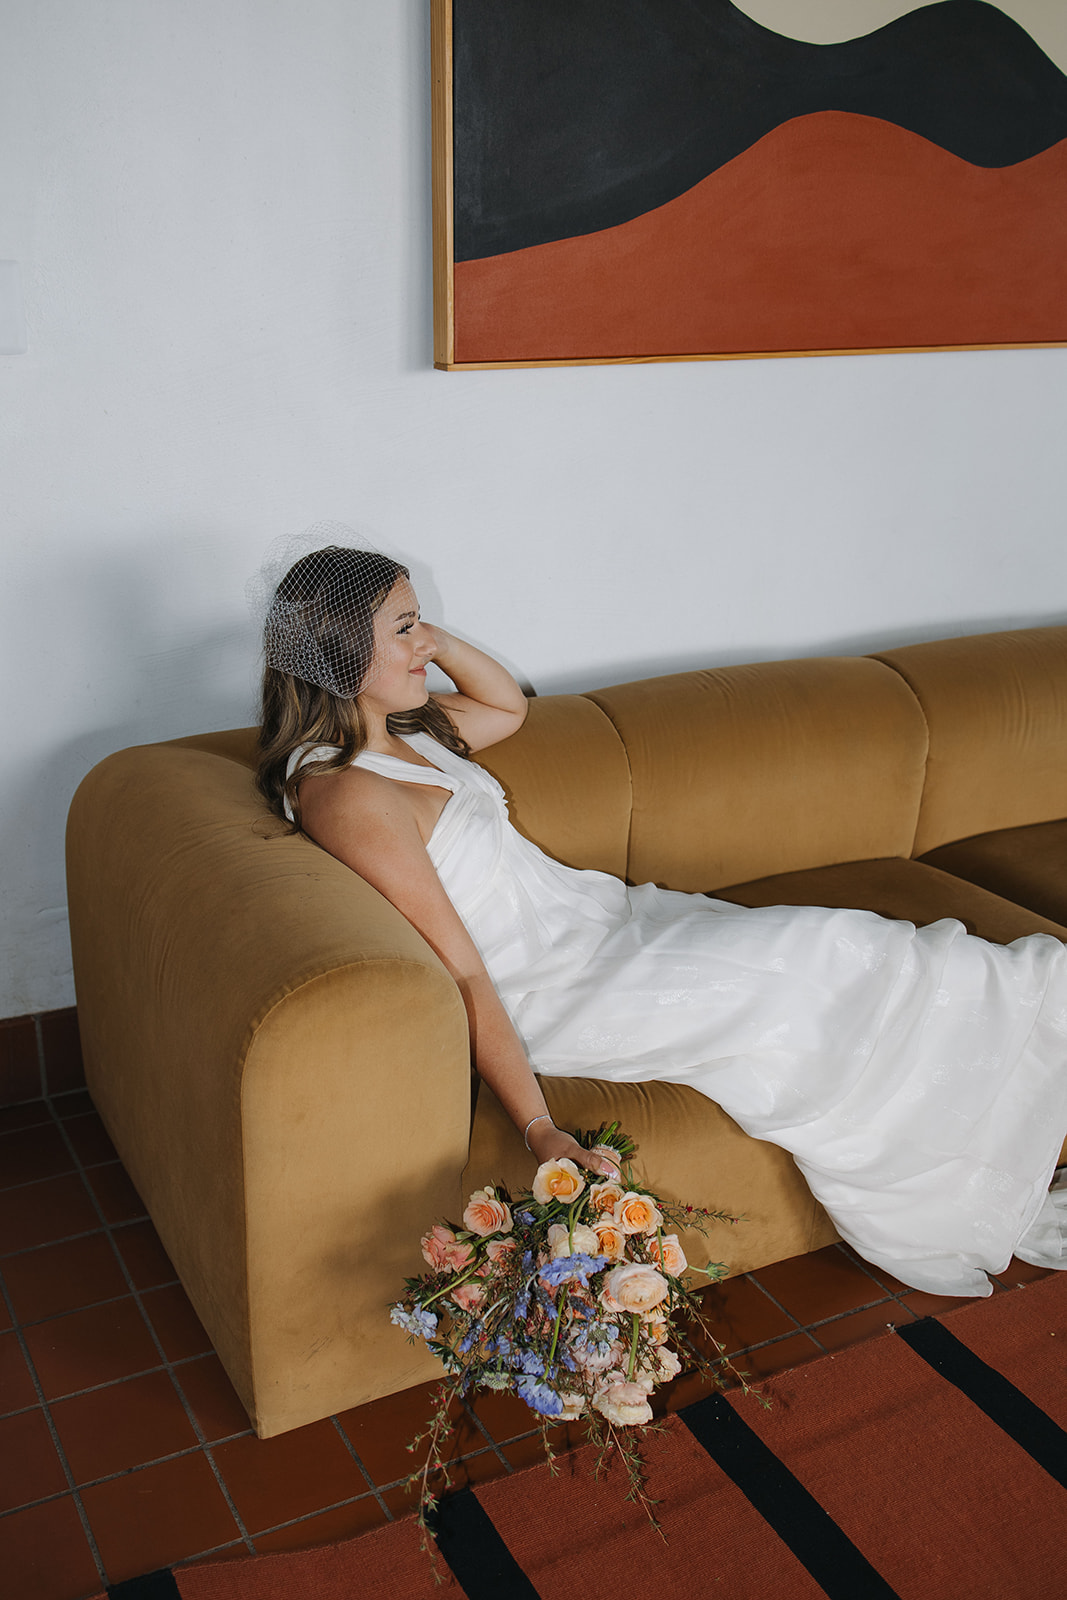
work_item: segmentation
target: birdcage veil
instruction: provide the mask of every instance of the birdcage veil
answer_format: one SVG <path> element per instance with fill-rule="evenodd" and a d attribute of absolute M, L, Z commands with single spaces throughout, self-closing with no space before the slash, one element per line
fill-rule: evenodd
<path fill-rule="evenodd" d="M 254 612 L 262 622 L 264 663 L 315 685 L 343 699 L 352 700 L 374 681 L 385 664 L 375 652 L 374 615 L 398 580 L 408 575 L 404 565 L 364 541 L 348 525 L 319 521 L 298 536 L 276 541 L 247 593 Z"/>

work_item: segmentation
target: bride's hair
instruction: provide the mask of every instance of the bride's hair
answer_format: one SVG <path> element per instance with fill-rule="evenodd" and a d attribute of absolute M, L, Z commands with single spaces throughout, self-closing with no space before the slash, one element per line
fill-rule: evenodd
<path fill-rule="evenodd" d="M 282 578 L 270 602 L 264 628 L 264 665 L 256 785 L 276 815 L 288 821 L 286 806 L 292 814 L 292 832 L 301 828 L 298 788 L 304 777 L 345 770 L 367 744 L 367 728 L 357 695 L 373 680 L 374 617 L 398 580 L 409 577 L 408 568 L 379 552 L 330 547 L 304 555 Z M 442 707 L 431 697 L 423 707 L 387 716 L 388 731 L 398 734 L 424 732 L 460 756 L 469 757 L 471 751 Z M 293 752 L 305 746 L 330 746 L 331 754 L 303 764 L 291 775 L 287 771 Z"/>

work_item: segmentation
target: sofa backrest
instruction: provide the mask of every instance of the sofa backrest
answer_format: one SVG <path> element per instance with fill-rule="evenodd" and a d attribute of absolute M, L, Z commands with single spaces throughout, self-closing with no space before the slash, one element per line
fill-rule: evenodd
<path fill-rule="evenodd" d="M 531 699 L 526 722 L 516 735 L 478 754 L 478 761 L 505 787 L 512 821 L 524 835 L 564 865 L 601 870 L 622 877 L 626 872 L 631 814 L 631 784 L 626 751 L 608 716 L 588 698 L 579 695 L 559 695 Z"/>
<path fill-rule="evenodd" d="M 875 658 L 900 674 L 920 703 L 929 729 L 929 758 L 914 851 L 918 856 L 943 844 L 990 831 L 1055 820 L 1067 814 L 1067 626 L 1007 631 L 921 643 L 879 653 Z"/>
<path fill-rule="evenodd" d="M 634 792 L 627 874 L 632 882 L 653 881 L 675 890 L 706 891 L 781 872 L 875 857 L 911 854 L 922 789 L 927 735 L 919 705 L 901 678 L 882 663 L 863 658 L 815 658 L 696 671 L 597 690 L 588 697 L 610 717 L 626 749 Z"/>

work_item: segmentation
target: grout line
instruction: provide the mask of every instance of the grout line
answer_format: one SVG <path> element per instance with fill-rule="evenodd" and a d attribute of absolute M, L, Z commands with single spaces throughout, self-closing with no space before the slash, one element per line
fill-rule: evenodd
<path fill-rule="evenodd" d="M 780 1311 L 794 1324 L 794 1331 L 807 1333 L 808 1329 L 763 1285 L 753 1273 L 744 1274 L 772 1303 Z M 760 1344 L 746 1347 L 748 1349 L 762 1348 L 763 1344 L 775 1342 L 777 1338 L 786 1337 L 791 1335 L 779 1335 L 776 1339 L 764 1341 Z"/>
<path fill-rule="evenodd" d="M 222 1552 L 230 1550 L 237 1550 L 243 1547 L 243 1540 L 235 1539 L 222 1544 L 216 1545 L 188 1556 L 179 1557 L 169 1564 L 176 1571 L 196 1564 Z"/>
<path fill-rule="evenodd" d="M 477 1414 L 467 1400 L 463 1398 L 461 1403 L 468 1416 L 486 1439 L 509 1473 L 515 1471 L 504 1455 L 502 1450 L 487 1426 Z M 467 1452 L 468 1455 L 480 1454 L 484 1452 Z M 461 1460 L 466 1458 L 461 1456 Z"/>
<path fill-rule="evenodd" d="M 346 1432 L 337 1415 L 333 1415 L 329 1419 L 333 1424 L 344 1445 L 367 1482 L 375 1498 L 389 1521 L 394 1521 L 393 1517 L 370 1473 Z M 290 1524 L 280 1524 L 278 1526 L 287 1526 Z"/>
<path fill-rule="evenodd" d="M 161 1362 L 152 1366 L 139 1368 L 85 1387 L 52 1395 L 46 1399 L 49 1405 L 94 1394 L 143 1377 L 166 1371 L 170 1376 L 181 1367 L 191 1365 L 195 1362 L 206 1359 L 211 1352 L 203 1352 L 202 1354 L 180 1358 L 167 1364 Z M 212 1445 L 240 1437 L 252 1431 L 249 1427 L 211 1441 Z M 4 1413 L 2 1415 L 15 1415 L 34 1406 L 19 1407 L 18 1412 Z"/>
<path fill-rule="evenodd" d="M 17 1249 L 0 1253 L 0 1260 L 8 1261 L 59 1245 L 75 1242 L 79 1240 L 98 1236 L 104 1230 L 94 1227 L 31 1245 L 23 1246 Z M 15 1189 L 4 1191 L 4 1193 L 15 1193 Z M 66 1174 L 66 1176 L 80 1176 L 80 1174 Z"/>
<path fill-rule="evenodd" d="M 131 1297 L 128 1292 L 120 1295 L 111 1296 L 104 1299 L 50 1313 L 46 1316 L 22 1320 L 19 1325 L 24 1328 L 34 1328 L 75 1315 L 86 1310 L 94 1310 L 118 1303 Z M 152 1287 L 173 1287 L 177 1280 L 171 1283 Z M 0 1269 L 4 1263 L 0 1261 Z M 2 1260 L 12 1259 L 7 1257 Z M 149 1290 L 142 1292 L 153 1292 Z"/>
<path fill-rule="evenodd" d="M 903 1297 L 895 1291 L 890 1289 L 878 1280 L 868 1264 L 853 1249 L 840 1240 L 837 1247 L 852 1264 L 858 1266 L 862 1272 L 882 1289 L 884 1293 L 896 1301 L 915 1319 L 915 1313 L 911 1312 Z"/>
<path fill-rule="evenodd" d="M 391 1523 L 396 1520 L 383 1501 L 379 1492 L 372 1487 L 362 1495 L 352 1496 L 318 1508 L 316 1510 L 257 1531 L 253 1538 L 260 1538 L 272 1533 L 291 1527 L 295 1527 L 323 1513 L 341 1509 L 367 1499 L 375 1499 Z"/>

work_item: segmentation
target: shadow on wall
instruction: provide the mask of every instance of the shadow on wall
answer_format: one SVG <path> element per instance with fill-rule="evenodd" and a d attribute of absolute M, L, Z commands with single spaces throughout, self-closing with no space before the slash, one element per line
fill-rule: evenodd
<path fill-rule="evenodd" d="M 916 626 L 826 640 L 817 644 L 762 646 L 718 652 L 712 648 L 699 654 L 649 656 L 604 664 L 584 672 L 579 682 L 573 674 L 543 678 L 536 692 L 542 695 L 583 692 L 662 675 L 767 661 L 834 656 L 861 656 L 916 643 L 1007 630 L 1067 624 L 1067 615 L 1061 612 L 1044 616 L 1002 616 L 929 622 Z"/>

